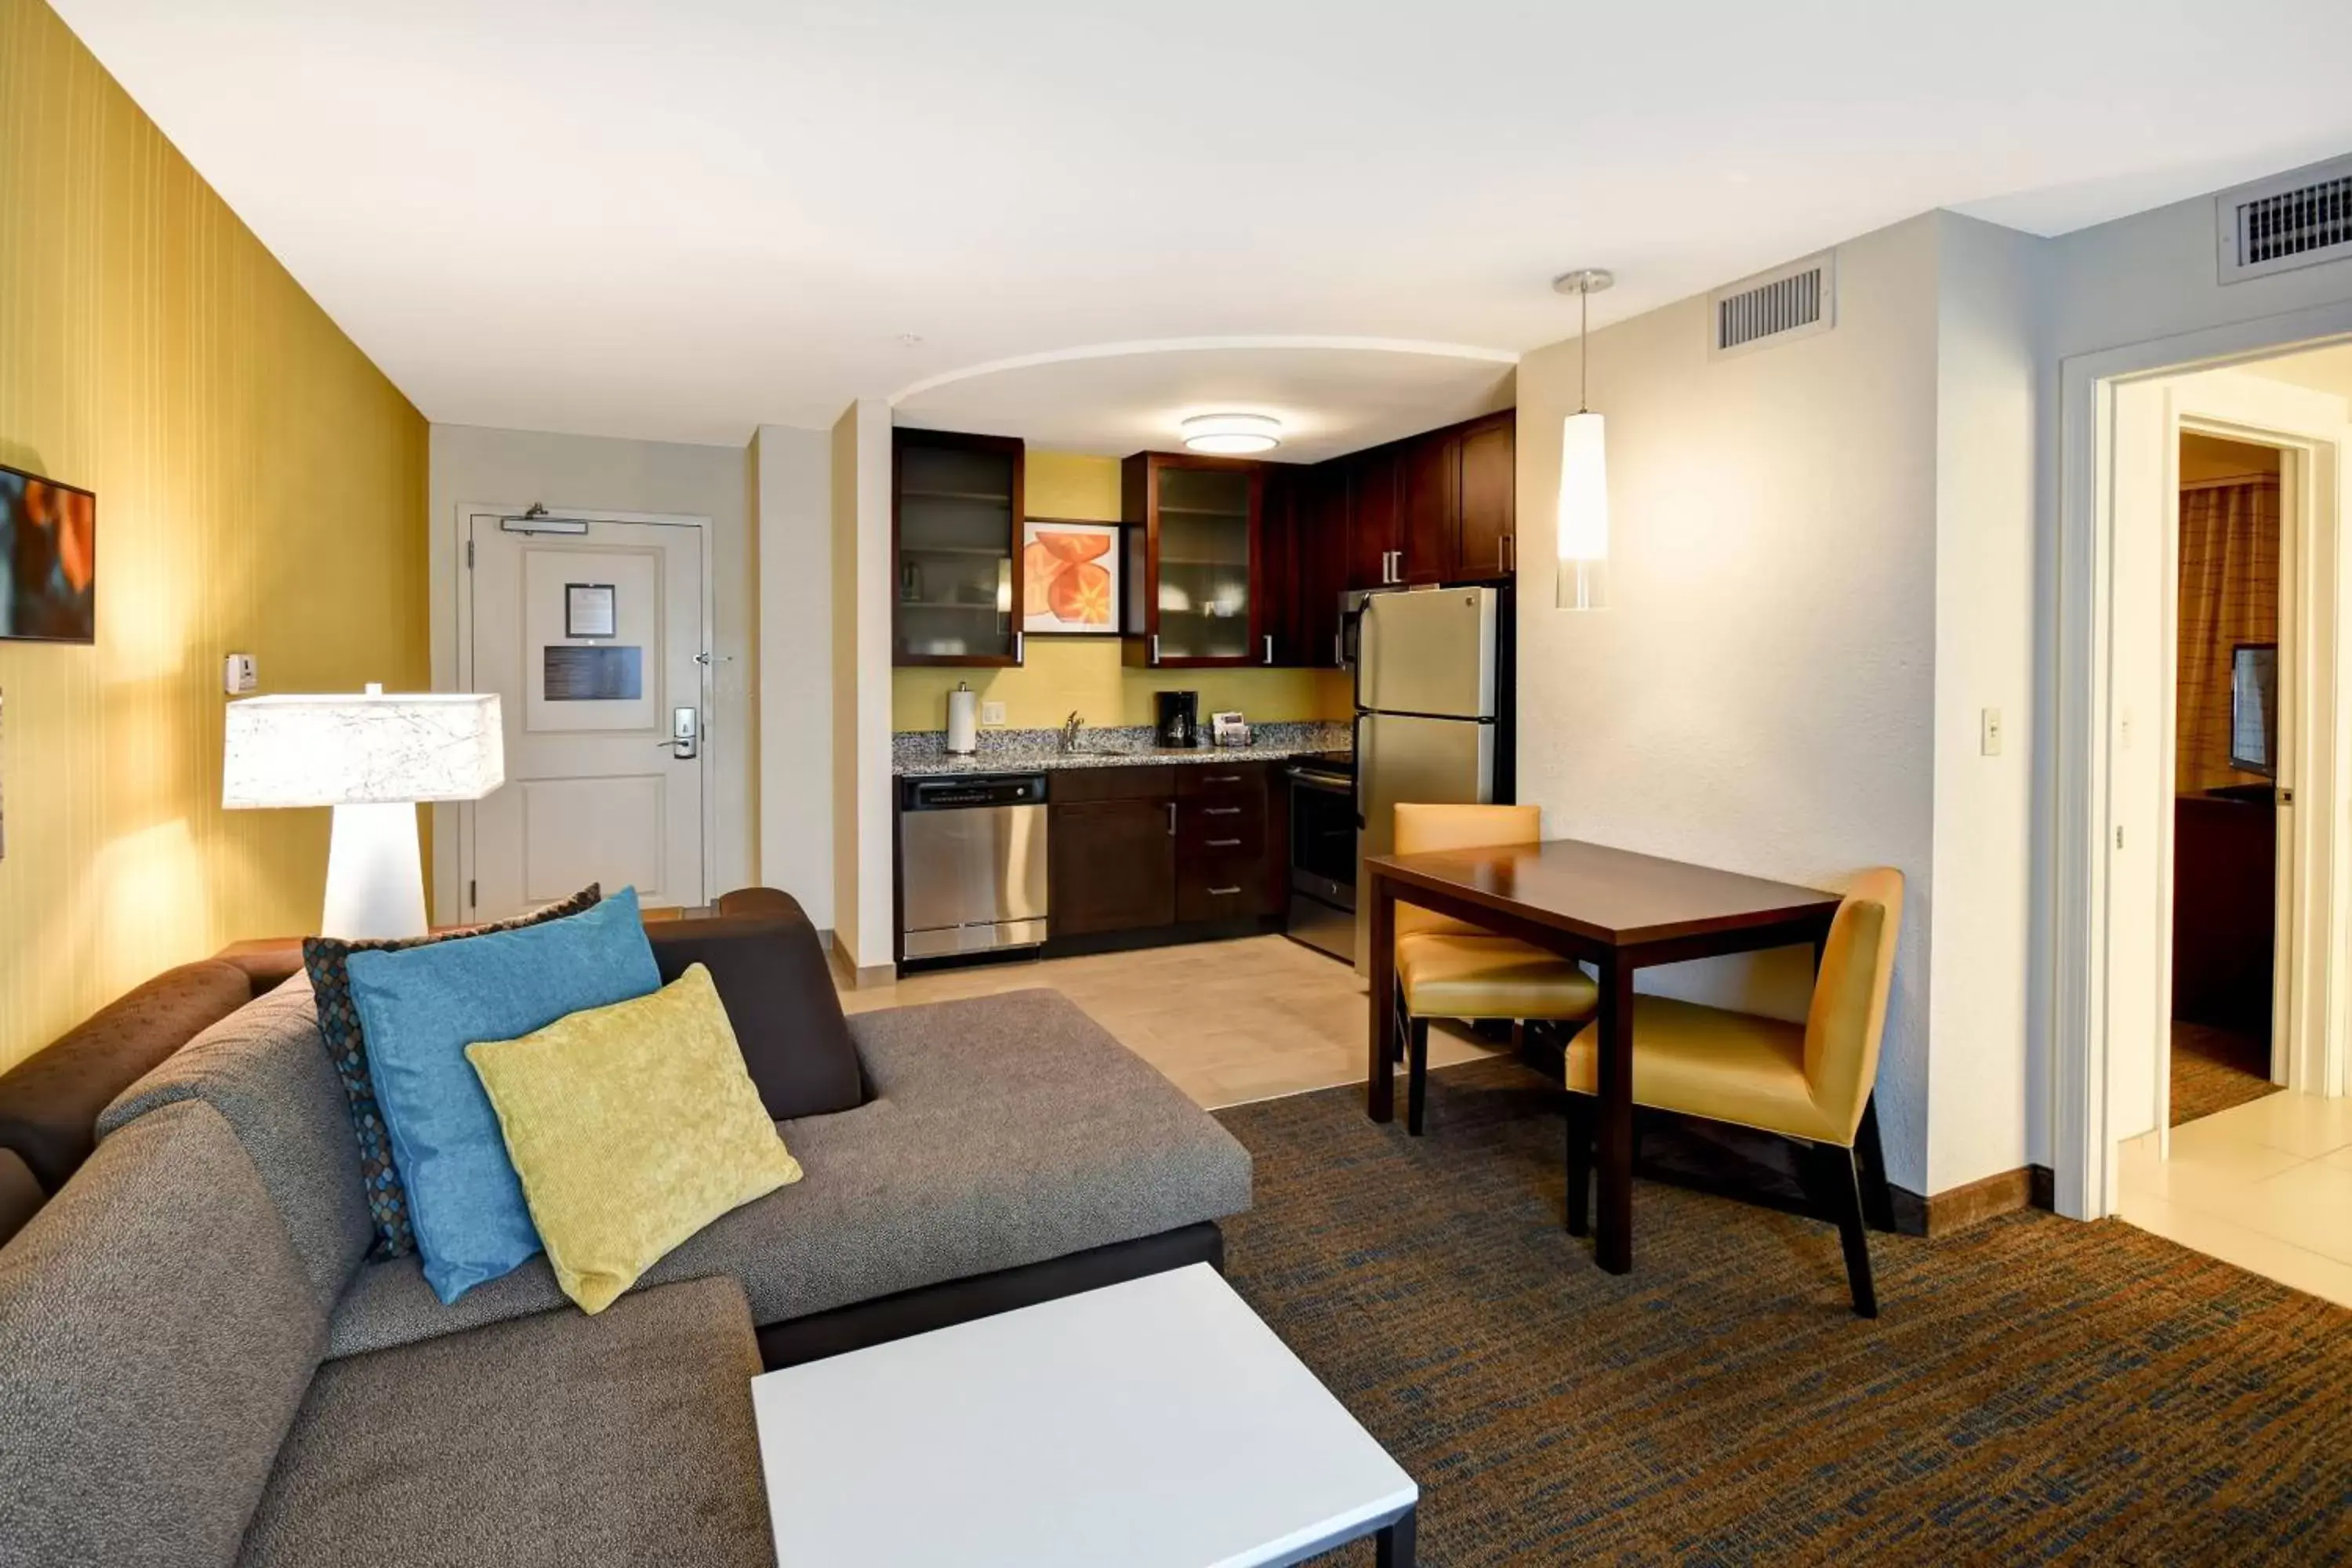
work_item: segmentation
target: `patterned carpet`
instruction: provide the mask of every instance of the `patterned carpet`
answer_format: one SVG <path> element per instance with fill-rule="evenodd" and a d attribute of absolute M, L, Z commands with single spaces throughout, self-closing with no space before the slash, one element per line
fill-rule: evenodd
<path fill-rule="evenodd" d="M 1636 1186 L 1637 1268 L 1628 1279 L 1606 1276 L 1560 1227 L 1563 1181 L 1556 1090 L 1517 1063 L 1495 1060 L 1433 1073 L 1427 1138 L 1363 1120 L 1360 1089 L 1337 1089 L 1231 1109 L 1219 1118 L 1256 1156 L 1256 1208 L 1225 1224 L 1231 1281 L 1421 1483 L 1421 1560 L 1448 1565 L 1558 1563 L 2352 1563 L 2352 1315 L 2113 1221 L 2086 1226 L 2038 1213 L 2013 1215 L 1936 1241 L 1873 1235 L 1884 1316 L 1873 1324 L 1850 1315 L 1835 1234 L 1827 1225 L 1652 1182 Z M 1368 1542 L 1320 1561 L 1369 1564 Z"/>
<path fill-rule="evenodd" d="M 2175 1020 L 2171 1026 L 2169 1121 L 2175 1126 L 2258 1100 L 2282 1089 L 2269 1079 L 2269 1049 L 2264 1042 L 2207 1026 Z"/>

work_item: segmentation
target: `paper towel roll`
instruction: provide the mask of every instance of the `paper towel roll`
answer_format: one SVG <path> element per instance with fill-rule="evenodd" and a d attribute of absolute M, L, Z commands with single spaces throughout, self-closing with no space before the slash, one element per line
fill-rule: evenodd
<path fill-rule="evenodd" d="M 960 684 L 956 689 L 949 693 L 946 749 L 952 755 L 972 755 L 976 750 L 977 711 L 977 694 L 967 686 Z"/>

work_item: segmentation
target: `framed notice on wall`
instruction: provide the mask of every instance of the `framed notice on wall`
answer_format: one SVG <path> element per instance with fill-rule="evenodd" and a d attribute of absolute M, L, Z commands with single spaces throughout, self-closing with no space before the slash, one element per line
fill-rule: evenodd
<path fill-rule="evenodd" d="M 566 584 L 566 638 L 587 639 L 616 637 L 616 590 L 612 584 Z"/>

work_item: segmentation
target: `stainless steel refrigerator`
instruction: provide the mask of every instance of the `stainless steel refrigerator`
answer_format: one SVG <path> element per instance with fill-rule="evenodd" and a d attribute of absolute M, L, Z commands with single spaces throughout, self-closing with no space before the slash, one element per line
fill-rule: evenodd
<path fill-rule="evenodd" d="M 1514 769 L 1511 597 L 1507 591 L 1486 586 L 1372 594 L 1361 605 L 1355 669 L 1357 783 L 1360 855 L 1387 854 L 1393 846 L 1393 808 L 1400 803 L 1488 803 L 1513 799 Z M 1359 875 L 1357 969 L 1368 973 L 1370 902 Z"/>

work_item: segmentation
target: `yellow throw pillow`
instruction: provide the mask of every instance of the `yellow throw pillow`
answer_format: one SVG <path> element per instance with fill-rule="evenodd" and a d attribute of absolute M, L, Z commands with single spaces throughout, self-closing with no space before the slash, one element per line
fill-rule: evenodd
<path fill-rule="evenodd" d="M 708 970 L 697 963 L 669 986 L 630 1001 L 576 1012 L 522 1037 L 468 1045 L 465 1051 L 491 1101 L 534 1223 L 563 1290 L 588 1313 L 599 1313 L 673 1247 L 725 1213 L 800 1178 L 803 1173 L 768 1119 Z"/>

